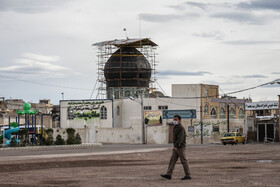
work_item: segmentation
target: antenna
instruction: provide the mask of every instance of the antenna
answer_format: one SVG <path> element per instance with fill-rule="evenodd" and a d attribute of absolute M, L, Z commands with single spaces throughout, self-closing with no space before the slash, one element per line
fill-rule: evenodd
<path fill-rule="evenodd" d="M 129 39 L 127 35 L 127 32 L 125 27 L 123 30 L 125 33 L 126 39 Z"/>
<path fill-rule="evenodd" d="M 139 37 L 141 40 L 141 17 L 139 17 Z"/>

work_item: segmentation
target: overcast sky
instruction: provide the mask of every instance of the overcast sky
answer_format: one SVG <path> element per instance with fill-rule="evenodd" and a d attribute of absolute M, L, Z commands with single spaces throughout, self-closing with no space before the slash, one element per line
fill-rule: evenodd
<path fill-rule="evenodd" d="M 0 96 L 7 98 L 21 98 L 29 102 L 37 102 L 41 99 L 51 99 L 52 103 L 57 104 L 62 97 L 61 93 L 64 92 L 64 99 L 88 99 L 96 81 L 96 51 L 92 44 L 100 41 L 126 38 L 123 29 L 126 27 L 128 38 L 138 38 L 140 34 L 139 24 L 141 19 L 141 36 L 149 38 L 160 46 L 157 49 L 159 65 L 157 67 L 157 73 L 158 82 L 165 92 L 171 96 L 171 84 L 195 84 L 199 83 L 220 85 L 220 93 L 226 93 L 259 85 L 280 78 L 280 0 L 246 0 L 242 1 L 214 0 L 187 1 L 179 0 L 82 0 L 0 0 Z M 251 96 L 253 101 L 278 100 L 280 84 L 275 84 L 234 95 L 240 98 Z"/>

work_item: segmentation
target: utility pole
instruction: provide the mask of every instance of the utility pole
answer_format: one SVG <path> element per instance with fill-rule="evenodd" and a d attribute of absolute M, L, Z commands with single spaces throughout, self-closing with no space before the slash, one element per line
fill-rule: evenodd
<path fill-rule="evenodd" d="M 140 101 L 141 107 L 141 117 L 142 131 L 142 143 L 145 144 L 146 144 L 145 128 L 144 119 L 144 113 L 143 98 L 143 91 L 145 90 L 141 90 L 141 103 Z"/>
<path fill-rule="evenodd" d="M 279 107 L 278 112 L 278 117 L 279 115 L 278 119 L 279 127 L 280 127 L 280 95 L 278 95 L 279 100 L 278 107 Z M 279 133 L 278 134 L 279 138 L 278 138 L 280 141 L 280 128 L 277 128 L 279 129 Z"/>
<path fill-rule="evenodd" d="M 142 143 L 145 144 L 146 144 L 145 125 L 144 117 L 144 113 L 143 98 L 143 94 L 144 90 L 141 90 L 141 96 L 140 100 L 141 98 L 140 102 L 139 100 L 135 100 L 135 99 L 134 97 L 130 97 L 130 99 L 140 104 L 141 108 L 141 115 L 140 119 L 141 117 L 142 134 Z"/>
<path fill-rule="evenodd" d="M 201 144 L 203 144 L 203 121 L 202 108 L 202 104 L 200 107 L 200 117 L 201 131 Z"/>
<path fill-rule="evenodd" d="M 229 128 L 230 124 L 228 123 L 230 122 L 229 119 L 229 104 L 227 104 L 227 132 L 229 133 L 230 128 L 229 130 Z"/>

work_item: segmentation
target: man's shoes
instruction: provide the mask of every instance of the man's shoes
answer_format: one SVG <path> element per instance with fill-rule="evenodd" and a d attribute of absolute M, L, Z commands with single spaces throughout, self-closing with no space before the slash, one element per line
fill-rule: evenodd
<path fill-rule="evenodd" d="M 160 176 L 164 178 L 165 178 L 169 180 L 171 180 L 171 176 L 166 174 Z"/>
<path fill-rule="evenodd" d="M 191 177 L 187 175 L 182 178 L 180 179 L 183 180 L 190 180 L 191 178 Z"/>

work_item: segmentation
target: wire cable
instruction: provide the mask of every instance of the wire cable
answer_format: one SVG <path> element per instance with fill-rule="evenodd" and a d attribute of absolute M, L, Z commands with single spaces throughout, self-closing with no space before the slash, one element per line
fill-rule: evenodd
<path fill-rule="evenodd" d="M 91 93 L 90 98 L 91 99 L 96 87 L 98 81 L 97 79 Z"/>
<path fill-rule="evenodd" d="M 88 91 L 91 89 L 83 88 L 71 87 L 56 85 L 49 84 L 43 83 L 32 81 L 20 79 L 8 76 L 0 75 L 0 77 L 6 78 L 19 81 L 31 83 L 40 85 L 45 86 L 55 87 L 62 88 L 70 89 L 79 90 Z"/>
<path fill-rule="evenodd" d="M 164 91 L 156 79 L 155 81 L 162 91 L 165 95 L 167 95 L 165 91 Z"/>

